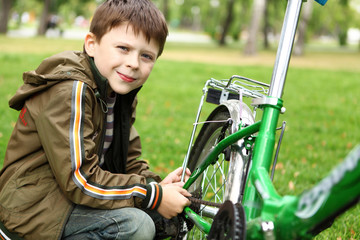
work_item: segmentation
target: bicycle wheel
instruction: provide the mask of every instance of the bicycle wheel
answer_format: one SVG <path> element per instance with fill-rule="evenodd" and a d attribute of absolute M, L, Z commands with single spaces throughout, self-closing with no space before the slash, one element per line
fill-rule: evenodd
<path fill-rule="evenodd" d="M 250 151 L 246 150 L 244 144 L 244 140 L 239 140 L 236 144 L 224 150 L 224 152 L 218 156 L 218 160 L 214 165 L 210 165 L 196 181 L 189 187 L 188 191 L 192 193 L 196 197 L 208 201 L 221 204 L 227 200 L 231 200 L 234 203 L 241 202 L 242 196 L 242 190 L 246 179 L 248 163 L 251 155 Z M 233 119 L 242 116 L 241 122 L 247 124 L 252 124 L 254 121 L 250 109 L 244 104 L 239 108 L 240 102 L 234 101 L 232 105 L 237 107 L 234 107 L 221 105 L 212 112 L 200 131 L 190 154 L 188 167 L 192 171 L 198 167 L 205 159 L 208 154 L 221 139 L 221 135 L 227 136 L 236 131 L 239 124 L 240 119 Z M 219 208 L 201 205 L 199 208 L 199 214 L 211 222 Z M 202 239 L 207 237 L 195 227 L 187 234 L 187 239 Z M 233 124 L 223 129 L 229 118 L 233 120 Z M 239 114 L 241 108 L 243 114 Z"/>

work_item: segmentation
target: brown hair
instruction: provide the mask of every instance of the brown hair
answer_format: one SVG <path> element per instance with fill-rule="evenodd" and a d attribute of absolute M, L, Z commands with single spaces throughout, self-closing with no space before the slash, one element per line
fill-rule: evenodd
<path fill-rule="evenodd" d="M 136 35 L 142 32 L 145 36 L 148 43 L 152 39 L 156 40 L 159 45 L 159 51 L 158 56 L 160 56 L 163 50 L 168 32 L 167 24 L 163 15 L 157 7 L 149 0 L 107 0 L 97 8 L 95 12 L 90 26 L 90 30 L 100 42 L 104 34 L 105 34 L 113 28 L 125 23 L 129 23 L 133 28 Z"/>

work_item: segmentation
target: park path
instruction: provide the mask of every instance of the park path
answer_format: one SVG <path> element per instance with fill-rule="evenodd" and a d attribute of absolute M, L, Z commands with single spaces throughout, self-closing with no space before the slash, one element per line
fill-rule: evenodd
<path fill-rule="evenodd" d="M 167 41 L 175 47 L 166 48 L 160 59 L 179 61 L 198 62 L 229 65 L 237 65 L 246 66 L 250 65 L 273 66 L 275 59 L 275 51 L 260 52 L 254 56 L 246 56 L 241 51 L 236 49 L 228 50 L 219 48 L 207 49 L 201 49 L 188 48 L 182 44 L 187 44 L 207 44 L 211 43 L 210 37 L 203 34 L 188 32 L 170 32 Z M 360 51 L 344 49 L 346 50 L 330 51 L 312 51 L 306 52 L 304 56 L 292 56 L 290 67 L 313 68 L 350 71 L 360 72 Z M 87 29 L 69 29 L 64 31 L 62 38 L 67 39 L 84 39 Z M 36 35 L 36 29 L 22 29 L 18 30 L 10 30 L 7 36 L 21 38 L 32 37 Z M 58 38 L 58 32 L 54 31 L 49 31 L 48 38 Z M 179 42 L 179 46 L 175 45 Z"/>
<path fill-rule="evenodd" d="M 225 51 L 218 50 L 212 51 L 199 51 L 171 48 L 170 49 L 166 49 L 161 57 L 163 59 L 179 61 L 198 62 L 218 64 L 229 65 L 238 65 L 242 66 L 257 65 L 273 67 L 275 60 L 275 52 L 263 51 L 260 52 L 254 56 L 248 56 L 243 54 L 241 50 Z M 310 52 L 310 51 L 301 56 L 292 56 L 290 64 L 290 67 L 309 68 L 314 68 L 328 70 L 339 70 L 360 72 L 360 52 L 350 52 L 346 51 L 342 52 Z"/>

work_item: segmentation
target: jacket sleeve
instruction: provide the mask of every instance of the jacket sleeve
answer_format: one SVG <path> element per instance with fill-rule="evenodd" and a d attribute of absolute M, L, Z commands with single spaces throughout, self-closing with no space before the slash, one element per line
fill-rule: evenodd
<path fill-rule="evenodd" d="M 40 139 L 51 168 L 60 187 L 67 198 L 74 203 L 95 208 L 109 209 L 133 206 L 152 209 L 156 209 L 160 205 L 162 194 L 161 186 L 155 183 L 150 184 L 146 184 L 146 177 L 136 174 L 114 174 L 104 170 L 99 167 L 99 159 L 97 152 L 96 139 L 100 137 L 98 133 L 98 125 L 95 121 L 94 113 L 97 100 L 92 91 L 85 83 L 78 81 L 67 81 L 64 83 L 60 83 L 48 90 L 50 95 L 52 96 L 44 106 L 37 118 L 36 123 Z"/>

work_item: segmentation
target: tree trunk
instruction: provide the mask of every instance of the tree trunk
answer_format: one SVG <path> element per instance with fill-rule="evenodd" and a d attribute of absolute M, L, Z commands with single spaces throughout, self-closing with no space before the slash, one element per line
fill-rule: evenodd
<path fill-rule="evenodd" d="M 257 34 L 258 34 L 263 15 L 264 14 L 265 0 L 254 0 L 253 5 L 252 13 L 252 17 L 249 30 L 248 31 L 248 37 L 244 52 L 247 55 L 255 55 L 257 51 Z"/>
<path fill-rule="evenodd" d="M 264 26 L 263 30 L 264 38 L 264 47 L 265 49 L 269 49 L 270 45 L 269 42 L 268 35 L 270 31 L 269 14 L 268 8 L 269 2 L 269 0 L 265 0 L 264 15 Z"/>
<path fill-rule="evenodd" d="M 299 21 L 300 21 L 298 26 L 297 35 L 297 40 L 294 47 L 294 55 L 299 56 L 303 55 L 305 46 L 306 38 L 307 27 L 311 17 L 313 8 L 313 1 L 308 1 L 303 5 L 301 17 Z"/>
<path fill-rule="evenodd" d="M 45 35 L 47 29 L 47 25 L 50 17 L 50 8 L 52 0 L 44 0 L 44 5 L 42 14 L 40 20 L 38 28 L 37 35 Z"/>
<path fill-rule="evenodd" d="M 226 37 L 233 19 L 233 12 L 234 4 L 234 0 L 228 0 L 227 9 L 227 11 L 226 11 L 228 14 L 226 18 L 225 19 L 222 30 L 222 33 L 220 37 L 219 44 L 220 46 L 224 46 L 226 43 Z"/>
<path fill-rule="evenodd" d="M 7 33 L 8 27 L 7 29 L 9 17 L 12 4 L 13 4 L 13 0 L 1 0 L 0 17 L 0 33 L 4 34 Z"/>
<path fill-rule="evenodd" d="M 349 26 L 349 21 L 346 20 L 346 17 L 336 24 L 339 26 L 337 27 L 338 31 L 337 30 L 338 36 L 338 38 L 339 44 L 342 48 L 343 47 L 347 45 L 347 34 Z M 340 0 L 339 3 L 340 3 L 340 7 L 339 11 L 341 11 L 343 16 L 348 16 L 350 8 L 349 5 L 349 0 Z"/>

